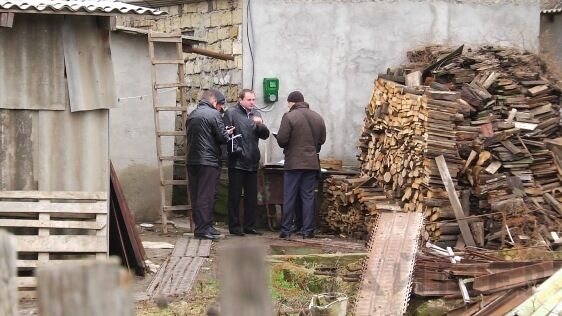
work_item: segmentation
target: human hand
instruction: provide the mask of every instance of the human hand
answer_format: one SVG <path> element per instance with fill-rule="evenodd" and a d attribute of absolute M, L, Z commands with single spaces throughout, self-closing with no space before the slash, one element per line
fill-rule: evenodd
<path fill-rule="evenodd" d="M 253 120 L 255 124 L 259 126 L 260 125 L 264 122 L 263 121 L 261 117 L 253 116 Z"/>
<path fill-rule="evenodd" d="M 233 126 L 226 126 L 226 130 L 228 134 L 228 135 L 232 135 L 235 129 L 235 127 Z"/>

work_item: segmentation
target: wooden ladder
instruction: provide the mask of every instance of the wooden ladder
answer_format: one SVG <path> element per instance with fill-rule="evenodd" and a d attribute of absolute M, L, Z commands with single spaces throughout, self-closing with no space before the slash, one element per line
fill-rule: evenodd
<path fill-rule="evenodd" d="M 148 35 L 149 55 L 151 60 L 152 88 L 152 97 L 153 103 L 156 144 L 160 181 L 161 205 L 160 209 L 162 226 L 163 233 L 167 233 L 167 212 L 172 211 L 187 211 L 192 232 L 193 230 L 193 224 L 190 201 L 189 190 L 186 190 L 187 201 L 187 205 L 166 205 L 166 187 L 176 185 L 188 185 L 187 177 L 186 156 L 164 156 L 162 153 L 162 137 L 182 137 L 185 145 L 187 138 L 184 125 L 187 115 L 187 104 L 186 93 L 187 85 L 185 81 L 185 63 L 183 57 L 182 40 L 182 36 L 180 32 L 170 33 L 162 33 L 150 31 Z M 160 112 L 167 111 L 181 112 L 182 118 L 182 123 L 179 130 L 167 131 L 160 130 Z M 185 170 L 186 180 L 173 180 L 173 170 L 172 173 L 172 179 L 166 179 L 163 168 L 163 161 L 182 162 Z M 167 83 L 158 82 L 157 76 L 158 66 L 166 64 L 174 64 L 178 66 L 178 75 L 177 82 Z M 155 43 L 176 43 L 176 48 L 177 58 L 166 60 L 156 58 L 155 53 Z M 164 89 L 171 89 L 176 88 L 180 90 L 180 102 L 173 105 L 168 105 L 160 106 L 158 99 L 158 94 Z"/>

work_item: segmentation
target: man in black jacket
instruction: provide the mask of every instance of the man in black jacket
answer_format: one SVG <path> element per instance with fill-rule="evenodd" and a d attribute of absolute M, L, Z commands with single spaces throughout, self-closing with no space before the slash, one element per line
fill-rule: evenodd
<path fill-rule="evenodd" d="M 207 90 L 202 94 L 202 98 L 195 110 L 191 112 L 186 122 L 187 142 L 186 147 L 188 176 L 194 223 L 195 225 L 194 234 L 196 238 L 213 240 L 218 238 L 212 232 L 212 212 L 218 176 L 220 172 L 220 162 L 221 152 L 220 145 L 227 143 L 229 134 L 232 134 L 234 129 L 226 129 L 221 116 L 222 104 L 216 101 L 225 97 L 217 90 Z"/>
<path fill-rule="evenodd" d="M 235 147 L 229 141 L 230 151 L 229 149 L 228 170 L 229 181 L 228 202 L 229 232 L 235 235 L 242 236 L 245 234 L 262 234 L 255 229 L 257 201 L 257 171 L 259 166 L 260 154 L 258 143 L 260 138 L 264 140 L 269 137 L 269 131 L 263 122 L 260 113 L 255 110 L 255 93 L 251 90 L 245 89 L 240 92 L 239 96 L 238 103 L 225 111 L 224 119 L 226 126 L 234 126 L 235 130 L 234 141 L 237 150 L 231 150 Z M 239 219 L 239 207 L 242 188 L 244 191 L 244 222 L 241 226 Z"/>

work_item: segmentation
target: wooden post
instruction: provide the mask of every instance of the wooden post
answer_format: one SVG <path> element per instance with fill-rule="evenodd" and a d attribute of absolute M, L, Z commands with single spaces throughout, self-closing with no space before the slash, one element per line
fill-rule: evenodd
<path fill-rule="evenodd" d="M 1 230 L 0 231 L 0 315 L 13 316 L 18 315 L 17 308 L 18 300 L 17 283 L 16 276 L 17 278 L 16 259 L 16 243 L 14 238 L 10 235 Z"/>
<path fill-rule="evenodd" d="M 131 278 L 125 270 L 121 268 L 116 260 L 87 260 L 89 261 L 66 263 L 37 269 L 38 287 L 39 315 L 46 316 L 84 315 L 93 316 L 134 316 L 134 306 L 130 289 Z"/>
<path fill-rule="evenodd" d="M 221 289 L 221 316 L 236 316 L 240 315 L 251 316 L 260 316 L 273 315 L 270 291 L 268 287 L 268 274 L 264 260 L 265 256 L 265 252 L 261 244 L 245 243 L 230 246 L 223 250 L 220 255 Z"/>

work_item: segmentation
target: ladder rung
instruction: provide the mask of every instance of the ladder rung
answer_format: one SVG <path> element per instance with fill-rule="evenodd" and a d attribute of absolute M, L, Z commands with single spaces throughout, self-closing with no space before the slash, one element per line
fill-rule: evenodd
<path fill-rule="evenodd" d="M 169 37 L 155 36 L 149 37 L 149 41 L 154 42 L 171 42 L 180 43 L 182 42 L 182 38 L 175 35 L 177 37 Z"/>
<path fill-rule="evenodd" d="M 186 135 L 184 131 L 159 131 L 158 133 L 157 131 L 157 136 L 184 136 Z"/>
<path fill-rule="evenodd" d="M 185 161 L 186 159 L 186 157 L 184 156 L 162 156 L 161 155 L 160 160 L 167 161 Z"/>
<path fill-rule="evenodd" d="M 166 83 L 162 84 L 155 84 L 155 88 L 157 89 L 174 88 L 187 87 L 187 84 L 183 83 Z"/>
<path fill-rule="evenodd" d="M 187 107 L 169 106 L 171 107 L 156 107 L 155 109 L 158 111 L 187 111 Z"/>
<path fill-rule="evenodd" d="M 160 183 L 162 183 L 162 185 L 187 185 L 187 180 L 164 180 Z"/>
<path fill-rule="evenodd" d="M 180 60 L 175 60 L 176 59 L 172 60 L 154 60 L 153 59 L 152 64 L 183 64 L 184 62 L 184 60 L 178 59 Z"/>
<path fill-rule="evenodd" d="M 163 210 L 166 211 L 185 211 L 190 210 L 192 209 L 190 205 L 177 205 L 173 206 L 163 206 Z"/>

